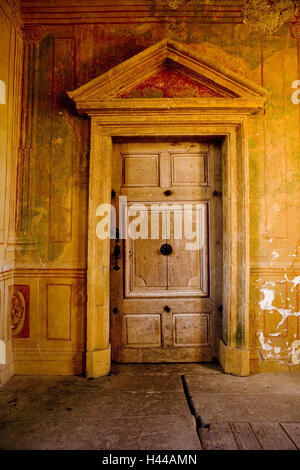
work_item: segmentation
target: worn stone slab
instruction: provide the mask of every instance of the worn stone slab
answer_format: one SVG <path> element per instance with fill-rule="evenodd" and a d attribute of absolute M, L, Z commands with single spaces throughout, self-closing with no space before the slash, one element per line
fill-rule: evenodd
<path fill-rule="evenodd" d="M 64 378 L 53 380 L 51 376 L 48 380 L 34 380 L 30 383 L 31 377 L 20 387 L 19 385 L 14 391 L 14 393 L 57 393 L 69 391 L 70 393 L 75 392 L 95 392 L 108 395 L 113 391 L 133 391 L 137 392 L 141 391 L 155 391 L 160 393 L 174 391 L 182 391 L 181 375 L 177 374 L 167 377 L 167 381 L 164 375 L 130 375 L 120 374 L 118 375 L 103 377 L 91 380 L 85 379 L 77 376 L 73 381 L 69 381 Z M 7 388 L 6 390 L 0 393 L 0 398 L 14 389 Z"/>
<path fill-rule="evenodd" d="M 199 376 L 187 374 L 184 376 L 191 395 L 202 393 L 213 393 L 232 394 L 236 393 L 245 394 L 255 394 L 259 393 L 268 394 L 281 394 L 300 395 L 300 373 L 261 374 L 247 377 L 239 377 L 220 373 L 208 376 Z"/>
<path fill-rule="evenodd" d="M 0 448 L 16 449 L 20 448 L 81 449 L 195 449 L 200 447 L 195 420 L 191 415 L 182 387 L 181 375 L 184 374 L 197 411 L 205 424 L 211 423 L 211 429 L 201 428 L 198 433 L 205 448 L 251 449 L 266 448 L 272 445 L 282 448 L 299 447 L 300 400 L 298 374 L 265 374 L 244 378 L 225 375 L 214 365 L 184 364 L 141 365 L 114 365 L 111 376 L 90 380 L 80 377 L 29 377 L 17 376 L 0 389 Z"/>
<path fill-rule="evenodd" d="M 297 450 L 295 445 L 282 428 L 279 423 L 271 423 L 266 422 L 262 423 L 251 423 L 252 428 L 261 446 L 265 450 Z"/>
<path fill-rule="evenodd" d="M 294 443 L 299 450 L 300 450 L 300 423 L 280 423 L 283 428 L 290 438 Z"/>
<path fill-rule="evenodd" d="M 104 395 L 93 393 L 82 393 L 71 392 L 64 393 L 23 396 L 18 398 L 16 402 L 8 403 L 2 402 L 0 406 L 0 422 L 9 423 L 27 421 L 32 421 L 40 419 L 47 421 L 58 419 L 93 419 L 103 417 L 141 417 L 169 415 L 178 416 L 185 416 L 190 413 L 183 392 L 157 393 L 159 392 L 118 392 L 103 396 Z"/>
<path fill-rule="evenodd" d="M 175 374 L 181 375 L 184 374 L 194 375 L 198 376 L 216 374 L 223 374 L 222 369 L 219 364 L 215 363 L 181 363 L 159 364 L 119 364 L 113 363 L 111 369 L 111 375 L 120 374 L 120 373 L 128 375 L 165 375 L 169 376 Z"/>
<path fill-rule="evenodd" d="M 166 380 L 164 375 L 131 375 L 119 374 L 119 375 L 104 377 L 100 379 L 95 379 L 91 381 L 87 381 L 79 385 L 79 389 L 82 391 L 99 391 L 102 393 L 115 391 L 150 392 L 168 393 L 173 391 L 178 392 L 182 392 L 182 383 L 179 373 L 172 376 L 168 376 Z"/>
<path fill-rule="evenodd" d="M 258 394 L 223 394 L 205 393 L 197 395 L 193 395 L 193 400 L 196 409 L 205 424 L 221 422 L 253 422 L 251 421 L 260 422 L 266 421 L 275 422 L 300 422 L 300 395 Z"/>
<path fill-rule="evenodd" d="M 249 423 L 241 422 L 243 423 L 230 423 L 230 428 L 233 433 L 237 443 L 239 450 L 261 450 L 261 447 Z"/>
<path fill-rule="evenodd" d="M 103 418 L 75 420 L 69 419 L 62 419 L 57 421 L 45 422 L 41 420 L 30 423 L 26 422 L 13 424 L 0 432 L 0 450 L 37 450 L 41 449 L 50 450 L 99 450 L 103 449 L 116 450 L 128 449 L 145 450 L 149 449 L 154 450 L 158 449 L 167 450 L 200 450 L 201 448 L 198 437 L 189 417 L 177 416 L 153 416 L 140 418 L 115 418 L 107 417 Z"/>
<path fill-rule="evenodd" d="M 215 423 L 211 424 L 209 428 L 199 428 L 199 436 L 203 450 L 238 450 L 237 442 L 231 430 L 229 423 L 222 422 L 224 423 Z"/>
<path fill-rule="evenodd" d="M 92 380 L 88 380 L 82 377 L 14 377 L 0 393 L 0 449 L 192 449 L 201 448 L 197 434 L 195 421 L 189 410 L 182 387 L 180 374 L 150 374 L 152 369 L 148 368 L 149 375 L 116 373 L 110 376 Z"/>

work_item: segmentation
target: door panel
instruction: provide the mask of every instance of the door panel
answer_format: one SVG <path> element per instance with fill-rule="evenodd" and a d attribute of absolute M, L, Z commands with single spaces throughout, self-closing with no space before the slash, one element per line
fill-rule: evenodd
<path fill-rule="evenodd" d="M 191 204 L 186 205 L 182 203 L 181 219 L 183 227 L 182 231 L 182 238 L 180 239 L 177 232 L 178 221 L 175 213 L 172 213 L 170 219 L 170 237 L 169 242 L 173 248 L 172 255 L 168 257 L 168 290 L 172 290 L 174 295 L 189 295 L 193 294 L 206 296 L 208 292 L 208 281 L 207 277 L 208 269 L 208 255 L 207 222 L 208 210 L 207 203 L 197 202 L 195 210 L 184 209 Z M 188 226 L 191 230 L 191 236 L 196 231 L 198 235 L 199 248 L 191 250 L 191 245 L 198 243 L 195 237 L 188 238 L 185 230 Z"/>
<path fill-rule="evenodd" d="M 124 346 L 133 348 L 140 347 L 161 347 L 161 319 L 159 314 L 148 314 L 142 315 L 144 314 L 126 314 L 123 316 L 124 326 Z"/>
<path fill-rule="evenodd" d="M 159 156 L 150 154 L 140 155 L 128 155 L 124 154 L 122 158 L 123 162 L 123 187 L 152 187 L 159 186 Z"/>
<path fill-rule="evenodd" d="M 125 265 L 125 275 L 126 297 L 132 296 L 149 295 L 163 295 L 161 291 L 167 289 L 167 259 L 163 256 L 159 256 L 161 244 L 166 243 L 166 239 L 160 237 L 156 239 L 149 238 L 151 231 L 152 212 L 150 210 L 150 206 L 144 205 L 145 209 L 140 208 L 139 213 L 143 220 L 147 220 L 148 229 L 144 236 L 148 235 L 147 239 L 141 238 L 136 239 L 128 238 L 125 243 L 125 258 L 127 262 Z M 158 226 L 158 234 L 162 232 L 162 224 L 160 219 Z M 132 218 L 129 214 L 128 220 L 130 224 Z M 129 213 L 133 205 L 129 206 Z M 136 204 L 134 207 L 139 208 Z"/>
<path fill-rule="evenodd" d="M 115 144 L 113 163 L 113 203 L 116 209 L 117 221 L 119 216 L 119 195 L 127 197 L 127 232 L 132 236 L 120 241 L 121 253 L 118 270 L 111 269 L 111 339 L 113 360 L 120 362 L 175 362 L 208 361 L 212 359 L 218 335 L 214 327 L 222 292 L 222 217 L 221 188 L 221 158 L 220 147 L 214 143 L 181 142 L 131 143 Z M 170 245 L 166 250 L 161 249 L 164 244 Z M 112 240 L 112 255 L 116 242 Z M 219 196 L 213 196 L 215 190 Z"/>
<path fill-rule="evenodd" d="M 174 346 L 209 346 L 209 314 L 199 314 L 183 313 L 181 314 L 173 314 L 174 330 Z"/>
<path fill-rule="evenodd" d="M 172 174 L 171 181 L 171 186 L 198 186 L 200 185 L 207 186 L 207 153 L 203 153 L 173 154 L 171 153 Z"/>

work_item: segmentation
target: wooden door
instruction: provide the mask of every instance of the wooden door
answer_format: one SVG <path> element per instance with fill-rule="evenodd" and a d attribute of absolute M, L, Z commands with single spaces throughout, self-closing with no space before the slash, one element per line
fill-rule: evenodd
<path fill-rule="evenodd" d="M 114 145 L 113 166 L 112 202 L 116 210 L 119 239 L 111 240 L 111 331 L 112 359 L 118 362 L 210 362 L 215 353 L 219 333 L 218 329 L 222 291 L 222 216 L 221 187 L 222 183 L 220 146 L 216 143 L 186 142 L 119 143 Z M 116 260 L 119 250 L 121 255 Z"/>

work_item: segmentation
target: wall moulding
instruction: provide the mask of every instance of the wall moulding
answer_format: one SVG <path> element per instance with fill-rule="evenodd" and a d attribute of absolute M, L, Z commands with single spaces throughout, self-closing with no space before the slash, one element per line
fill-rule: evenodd
<path fill-rule="evenodd" d="M 92 23 L 105 24 L 113 22 L 116 23 L 163 23 L 169 20 L 180 22 L 183 18 L 186 23 L 229 23 L 238 24 L 242 23 L 243 19 L 242 9 L 243 5 L 238 1 L 231 1 L 232 5 L 227 5 L 219 1 L 215 4 L 209 6 L 205 3 L 192 0 L 187 3 L 184 1 L 178 2 L 175 8 L 171 7 L 175 2 L 169 2 L 142 0 L 128 1 L 120 0 L 114 1 L 114 8 L 112 8 L 111 2 L 102 0 L 91 2 L 86 0 L 82 0 L 80 3 L 72 2 L 72 8 L 69 1 L 65 0 L 53 1 L 39 1 L 37 5 L 33 2 L 29 0 L 22 1 L 22 14 L 25 22 L 37 22 L 48 24 L 67 22 L 72 24 Z"/>
<path fill-rule="evenodd" d="M 20 11 L 21 7 L 20 2 L 16 0 L 4 0 L 1 4 L 0 8 L 1 8 L 9 19 L 9 20 L 13 25 L 15 28 L 17 33 L 20 33 L 21 31 L 22 20 Z"/>
<path fill-rule="evenodd" d="M 40 41 L 42 37 L 44 30 L 42 26 L 35 24 L 23 24 L 22 29 L 22 36 L 23 40 L 28 41 Z"/>
<path fill-rule="evenodd" d="M 290 28 L 291 34 L 294 39 L 300 39 L 300 21 L 299 18 L 297 22 L 292 24 Z"/>
<path fill-rule="evenodd" d="M 220 359 L 226 372 L 246 376 L 249 372 L 249 242 L 248 138 L 247 115 L 259 112 L 263 107 L 268 95 L 265 90 L 228 70 L 222 69 L 195 56 L 190 48 L 166 39 L 147 49 L 69 94 L 76 104 L 78 110 L 91 115 L 91 148 L 89 173 L 89 217 L 87 291 L 87 346 L 86 369 L 89 378 L 108 374 L 110 369 L 109 319 L 110 309 L 109 301 L 110 269 L 110 240 L 99 240 L 96 236 L 96 209 L 99 204 L 111 202 L 111 169 L 113 144 L 115 137 L 135 136 L 139 137 L 164 136 L 218 136 L 223 138 L 223 225 L 224 229 L 223 248 L 224 255 L 223 262 L 223 336 Z M 227 98 L 143 98 L 139 99 L 115 98 L 121 93 L 125 93 L 162 68 L 180 66 L 182 74 L 225 94 Z"/>

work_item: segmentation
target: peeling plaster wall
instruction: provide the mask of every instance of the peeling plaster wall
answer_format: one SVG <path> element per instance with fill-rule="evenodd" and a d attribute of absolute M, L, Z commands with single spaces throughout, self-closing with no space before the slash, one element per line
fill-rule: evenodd
<path fill-rule="evenodd" d="M 60 7 L 64 2 L 55 2 L 56 18 L 46 7 L 55 3 L 46 1 L 42 16 L 36 16 L 27 0 L 23 4 L 24 20 L 24 67 L 27 84 L 23 90 L 22 152 L 19 161 L 22 171 L 18 176 L 17 214 L 15 230 L 18 235 L 16 285 L 28 285 L 28 314 L 30 318 L 29 338 L 15 337 L 14 344 L 16 371 L 20 373 L 81 373 L 83 367 L 87 230 L 87 200 L 89 148 L 89 120 L 77 115 L 65 92 L 81 85 L 165 37 L 193 45 L 195 51 L 253 80 L 271 91 L 271 97 L 264 111 L 249 120 L 251 267 L 250 324 L 251 371 L 299 369 L 300 307 L 300 212 L 299 205 L 300 183 L 300 105 L 292 104 L 292 83 L 300 77 L 299 25 L 295 23 L 291 33 L 289 25 L 282 26 L 275 34 L 263 35 L 243 23 L 242 2 L 234 1 L 236 13 L 230 13 L 224 2 L 214 2 L 217 7 L 207 8 L 197 1 L 186 2 L 166 14 L 161 2 L 139 0 L 139 12 L 128 7 L 126 13 L 105 13 L 109 5 L 100 12 L 91 14 L 87 5 L 85 14 L 78 13 L 79 21 Z"/>
<path fill-rule="evenodd" d="M 4 0 L 0 5 L 0 49 L 1 53 L 0 68 L 0 195 L 0 385 L 9 379 L 13 373 L 12 338 L 9 314 L 10 297 L 9 295 L 10 287 L 13 282 L 13 243 L 10 230 L 10 224 L 14 216 L 14 199 L 18 145 L 20 114 L 20 99 L 21 67 L 22 63 L 21 59 L 22 49 L 18 8 L 17 4 L 12 5 Z"/>
<path fill-rule="evenodd" d="M 284 24 L 292 20 L 295 14 L 296 6 L 295 0 L 245 0 L 243 11 L 244 13 L 244 22 L 250 26 L 255 31 L 265 33 L 275 33 Z"/>

